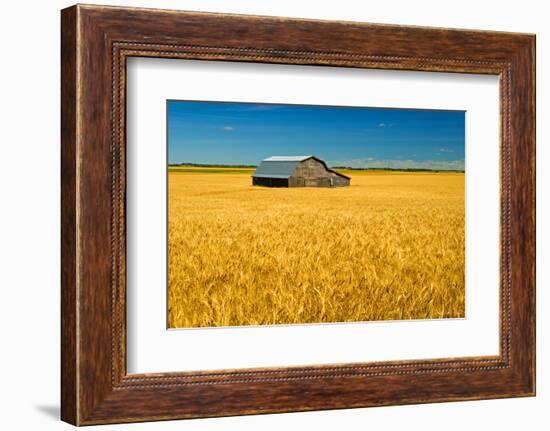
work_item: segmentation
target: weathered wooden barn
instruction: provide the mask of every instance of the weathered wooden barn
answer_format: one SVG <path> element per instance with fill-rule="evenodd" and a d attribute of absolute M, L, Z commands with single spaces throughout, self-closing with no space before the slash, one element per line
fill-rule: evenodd
<path fill-rule="evenodd" d="M 350 177 L 339 173 L 329 168 L 323 160 L 313 156 L 273 156 L 263 160 L 252 176 L 252 184 L 257 186 L 278 187 L 338 187 L 350 185 Z"/>

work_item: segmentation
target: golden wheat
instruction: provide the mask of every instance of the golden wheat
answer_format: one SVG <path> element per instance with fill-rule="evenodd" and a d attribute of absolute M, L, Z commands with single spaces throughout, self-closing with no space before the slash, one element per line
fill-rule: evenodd
<path fill-rule="evenodd" d="M 464 173 L 443 173 L 348 172 L 353 185 L 342 188 L 300 188 L 278 189 L 251 186 L 250 171 L 226 173 L 222 170 L 191 169 L 169 174 L 169 327 L 195 327 L 444 318 L 464 317 L 465 295 L 464 268 L 465 256 Z"/>

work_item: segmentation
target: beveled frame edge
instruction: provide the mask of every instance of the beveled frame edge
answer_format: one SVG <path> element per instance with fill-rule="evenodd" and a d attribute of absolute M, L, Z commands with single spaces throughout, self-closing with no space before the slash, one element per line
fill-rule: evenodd
<path fill-rule="evenodd" d="M 62 385 L 61 418 L 75 425 L 370 406 L 535 395 L 535 210 L 534 75 L 535 39 L 533 35 L 274 18 L 78 5 L 62 11 L 62 154 Z M 127 56 L 137 56 L 320 65 L 495 74 L 500 75 L 501 99 L 501 214 L 501 354 L 497 357 L 429 360 L 264 369 L 126 375 L 125 362 L 125 65 Z"/>

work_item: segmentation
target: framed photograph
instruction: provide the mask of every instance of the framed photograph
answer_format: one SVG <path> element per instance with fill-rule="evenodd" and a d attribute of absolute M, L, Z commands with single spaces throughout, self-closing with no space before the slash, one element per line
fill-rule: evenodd
<path fill-rule="evenodd" d="M 535 35 L 524 34 L 81 5 L 61 11 L 62 133 L 62 352 L 61 413 L 63 421 L 83 425 L 528 396 L 535 395 Z"/>

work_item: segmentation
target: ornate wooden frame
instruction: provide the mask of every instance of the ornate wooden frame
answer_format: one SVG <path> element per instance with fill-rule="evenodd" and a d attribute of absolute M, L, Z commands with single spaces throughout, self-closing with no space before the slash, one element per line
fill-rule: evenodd
<path fill-rule="evenodd" d="M 62 50 L 62 151 L 62 326 L 61 419 L 76 425 L 373 406 L 535 395 L 535 35 L 474 31 L 187 12 L 79 5 L 62 10 L 61 44 Z M 127 375 L 125 364 L 125 66 L 128 56 L 138 56 L 252 62 L 494 74 L 500 76 L 501 136 L 501 339 L 499 356 L 321 366 Z"/>

